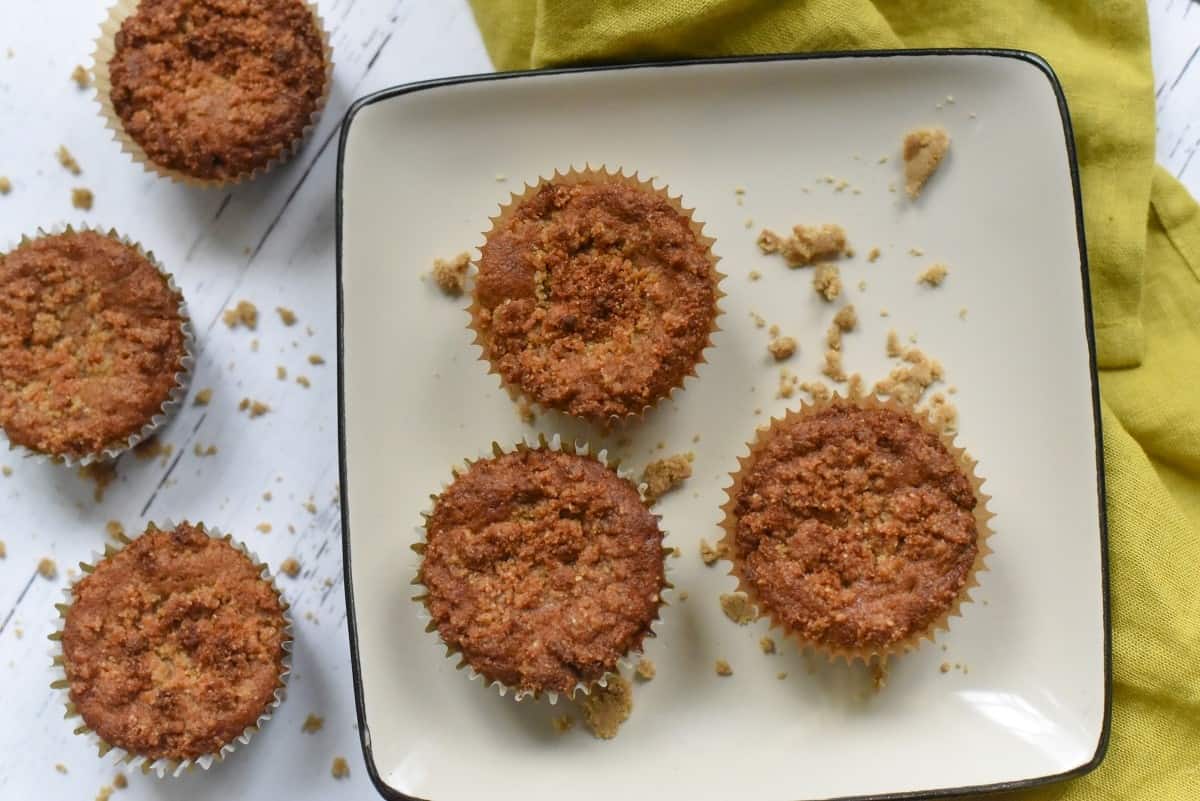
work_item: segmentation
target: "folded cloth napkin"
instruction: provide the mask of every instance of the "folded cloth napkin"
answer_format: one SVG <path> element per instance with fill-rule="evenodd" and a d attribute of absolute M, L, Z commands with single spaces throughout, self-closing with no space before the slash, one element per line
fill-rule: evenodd
<path fill-rule="evenodd" d="M 1113 726 L 1108 757 L 1096 771 L 1082 778 L 1016 794 L 1023 799 L 1119 800 L 1200 798 L 1200 485 L 1200 211 L 1186 190 L 1154 162 L 1154 100 L 1145 0 L 668 0 L 470 0 L 488 51 L 498 69 L 522 69 L 604 62 L 776 52 L 909 47 L 1006 47 L 1030 50 L 1044 56 L 1062 80 L 1072 116 L 1081 175 L 1101 382 L 1109 516 L 1114 682 Z"/>

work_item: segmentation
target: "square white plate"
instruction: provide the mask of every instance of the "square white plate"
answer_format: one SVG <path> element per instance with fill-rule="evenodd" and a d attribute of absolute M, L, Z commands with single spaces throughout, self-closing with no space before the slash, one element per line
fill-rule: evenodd
<path fill-rule="evenodd" d="M 1088 771 L 1102 759 L 1108 732 L 1108 640 L 1103 483 L 1082 232 L 1071 132 L 1061 89 L 1048 66 L 1034 55 L 1013 52 L 927 51 L 727 60 L 462 78 L 401 87 L 363 98 L 346 115 L 339 172 L 341 447 L 346 583 L 360 727 L 371 777 L 385 797 L 435 799 L 742 799 L 767 801 L 953 793 L 1024 786 Z M 460 460 L 531 434 L 471 343 L 464 300 L 448 300 L 425 278 L 433 260 L 477 247 L 498 206 L 539 176 L 589 162 L 658 177 L 705 223 L 726 274 L 723 327 L 697 377 L 633 431 L 629 446 L 547 416 L 535 428 L 606 443 L 635 470 L 662 453 L 695 450 L 695 477 L 658 505 L 669 540 L 684 555 L 670 560 L 673 582 L 691 597 L 666 609 L 664 634 L 648 646 L 659 677 L 636 687 L 634 714 L 613 741 L 553 732 L 549 719 L 565 708 L 501 698 L 454 669 L 410 601 L 418 515 Z M 973 602 L 938 642 L 893 662 L 885 689 L 875 693 L 866 670 L 804 659 L 788 641 L 771 657 L 758 648 L 764 625 L 736 626 L 722 615 L 717 598 L 735 586 L 723 568 L 701 565 L 699 539 L 716 540 L 727 478 L 756 427 L 798 400 L 776 399 L 778 374 L 752 312 L 797 338 L 802 351 L 785 365 L 807 380 L 820 379 L 823 334 L 836 307 L 815 297 L 808 272 L 758 253 L 754 240 L 760 226 L 785 231 L 794 223 L 839 222 L 858 253 L 841 264 L 846 296 L 860 310 L 861 329 L 846 336 L 846 366 L 872 382 L 889 372 L 883 341 L 892 327 L 943 363 L 961 415 L 959 442 L 976 457 L 995 513 L 994 554 Z M 942 124 L 953 136 L 951 154 L 918 203 L 905 199 L 899 145 L 906 130 Z M 937 290 L 917 285 L 916 274 L 935 260 L 950 265 L 949 278 Z M 715 676 L 716 658 L 732 663 L 733 677 Z"/>

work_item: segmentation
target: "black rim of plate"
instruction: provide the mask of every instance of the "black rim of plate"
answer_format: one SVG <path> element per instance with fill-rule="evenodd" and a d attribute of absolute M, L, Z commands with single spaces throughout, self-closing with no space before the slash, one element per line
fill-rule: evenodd
<path fill-rule="evenodd" d="M 1060 113 L 1074 200 L 1092 398 L 1101 554 L 1101 581 L 1104 666 L 1104 714 L 1097 747 L 1090 760 L 1066 772 L 1013 781 L 923 791 L 847 796 L 827 801 L 898 801 L 1014 791 L 1078 777 L 1095 769 L 1105 757 L 1110 738 L 1112 697 L 1111 634 L 1107 520 L 1100 403 L 1088 266 L 1079 175 L 1073 130 L 1063 89 L 1052 67 L 1039 55 L 1023 50 L 975 48 L 937 48 L 933 49 L 809 52 L 622 63 L 605 65 L 488 73 L 450 77 L 399 85 L 360 98 L 350 105 L 343 119 L 339 141 L 336 186 L 336 268 L 338 356 L 338 427 L 344 584 L 356 712 L 364 760 L 372 783 L 382 797 L 396 801 L 423 801 L 392 788 L 380 776 L 375 763 L 365 709 L 353 589 L 349 527 L 349 485 L 347 473 L 345 414 L 343 269 L 343 195 L 346 147 L 354 117 L 365 107 L 400 95 L 466 83 L 517 80 L 525 77 L 649 68 L 799 60 L 947 56 L 984 56 L 1024 61 L 1037 69 L 1050 81 Z"/>

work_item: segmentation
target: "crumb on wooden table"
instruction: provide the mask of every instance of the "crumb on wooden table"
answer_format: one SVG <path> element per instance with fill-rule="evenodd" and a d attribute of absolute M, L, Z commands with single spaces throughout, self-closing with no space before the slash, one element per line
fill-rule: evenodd
<path fill-rule="evenodd" d="M 298 318 L 293 310 L 285 307 L 279 306 L 276 310 L 283 324 L 290 327 L 297 322 Z"/>
<path fill-rule="evenodd" d="M 655 678 L 656 674 L 656 666 L 650 659 L 643 657 L 637 662 L 635 670 L 635 675 L 640 679 L 644 681 L 649 681 Z"/>
<path fill-rule="evenodd" d="M 961 307 L 959 310 L 958 315 L 961 320 L 966 320 L 968 315 L 968 311 L 967 307 Z"/>
<path fill-rule="evenodd" d="M 71 201 L 74 208 L 82 210 L 92 210 L 94 202 L 94 195 L 91 190 L 83 187 L 78 187 L 71 190 Z"/>
<path fill-rule="evenodd" d="M 58 150 L 56 156 L 60 164 L 73 175 L 80 175 L 82 172 L 80 165 L 68 149 L 61 144 Z"/>
<path fill-rule="evenodd" d="M 812 282 L 814 290 L 827 302 L 832 302 L 841 294 L 842 284 L 838 267 L 830 262 L 817 265 Z"/>
<path fill-rule="evenodd" d="M 299 561 L 293 557 L 287 557 L 280 565 L 280 571 L 291 578 L 297 577 L 301 571 L 301 565 Z"/>
<path fill-rule="evenodd" d="M 936 263 L 931 265 L 918 275 L 917 282 L 932 287 L 938 287 L 943 283 L 948 274 L 948 267 L 944 264 L 940 263 Z"/>
<path fill-rule="evenodd" d="M 231 329 L 240 325 L 252 330 L 256 330 L 258 319 L 258 311 L 256 305 L 246 300 L 239 300 L 234 308 L 225 310 L 222 315 L 224 324 Z"/>
<path fill-rule="evenodd" d="M 771 636 L 762 636 L 759 641 L 760 650 L 765 654 L 772 654 L 776 653 L 776 642 Z"/>
<path fill-rule="evenodd" d="M 762 275 L 760 271 L 756 270 L 752 270 L 748 272 L 748 277 L 750 281 L 757 281 L 761 279 Z"/>
<path fill-rule="evenodd" d="M 619 675 L 611 675 L 607 681 L 607 687 L 596 686 L 583 698 L 580 704 L 583 714 L 585 723 L 595 736 L 601 739 L 612 739 L 618 732 L 620 725 L 630 716 L 633 707 L 632 688 L 628 680 Z"/>
<path fill-rule="evenodd" d="M 714 663 L 714 669 L 717 676 L 726 677 L 733 675 L 733 670 L 730 664 L 724 659 L 717 659 Z"/>
<path fill-rule="evenodd" d="M 313 713 L 308 713 L 302 725 L 301 730 L 303 733 L 310 734 L 316 733 L 322 729 L 324 722 L 324 718 Z"/>
<path fill-rule="evenodd" d="M 574 719 L 569 715 L 563 714 L 552 718 L 551 723 L 553 728 L 557 734 L 563 734 L 570 730 L 574 725 Z"/>
<path fill-rule="evenodd" d="M 746 625 L 754 621 L 756 617 L 756 610 L 746 594 L 741 592 L 724 593 L 719 596 L 721 608 L 726 617 L 739 625 Z"/>
<path fill-rule="evenodd" d="M 344 757 L 338 756 L 333 759 L 331 767 L 331 774 L 333 778 L 338 779 L 348 778 L 350 771 L 347 761 Z"/>
<path fill-rule="evenodd" d="M 719 543 L 715 546 L 710 545 L 706 539 L 701 539 L 699 547 L 700 555 L 703 563 L 708 566 L 712 565 L 722 557 L 724 553 L 724 549 L 723 545 Z"/>
<path fill-rule="evenodd" d="M 200 406 L 207 406 L 211 400 L 214 391 L 210 388 L 203 388 L 196 393 L 193 401 L 193 405 Z"/>
<path fill-rule="evenodd" d="M 54 560 L 45 556 L 38 562 L 37 571 L 44 579 L 54 579 L 57 575 L 57 566 Z"/>
<path fill-rule="evenodd" d="M 441 291 L 447 295 L 453 297 L 460 296 L 466 288 L 470 263 L 470 256 L 468 252 L 463 252 L 449 260 L 435 258 L 432 273 L 434 281 Z"/>
<path fill-rule="evenodd" d="M 666 493 L 676 488 L 692 475 L 692 464 L 695 458 L 694 453 L 689 451 L 651 462 L 644 469 L 642 479 L 646 486 L 643 497 L 647 502 L 653 503 Z"/>
<path fill-rule="evenodd" d="M 64 763 L 56 763 L 54 766 L 55 771 L 61 774 L 67 774 L 68 770 Z"/>
<path fill-rule="evenodd" d="M 10 179 L 6 176 L 0 176 L 0 195 L 6 195 L 10 193 L 12 189 L 12 184 Z"/>
<path fill-rule="evenodd" d="M 911 131 L 905 136 L 903 144 L 903 154 L 905 165 L 906 192 L 910 198 L 917 198 L 946 155 L 950 142 L 947 132 L 942 127 L 931 127 Z"/>
<path fill-rule="evenodd" d="M 4 541 L 0 540 L 0 559 L 3 559 L 7 557 L 6 550 L 6 546 Z"/>
<path fill-rule="evenodd" d="M 769 342 L 767 348 L 769 352 L 775 361 L 783 361 L 788 359 L 795 354 L 798 344 L 794 337 L 784 336 L 773 339 Z"/>

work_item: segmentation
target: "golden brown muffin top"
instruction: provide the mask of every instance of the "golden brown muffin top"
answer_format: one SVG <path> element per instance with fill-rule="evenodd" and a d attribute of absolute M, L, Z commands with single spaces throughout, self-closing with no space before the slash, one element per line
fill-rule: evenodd
<path fill-rule="evenodd" d="M 542 406 L 599 421 L 639 412 L 669 394 L 700 361 L 716 316 L 717 278 L 707 244 L 698 237 L 687 218 L 661 196 L 618 180 L 544 185 L 489 234 L 482 250 L 476 287 L 477 320 L 486 356 L 508 385 L 518 388 Z"/>
<path fill-rule="evenodd" d="M 150 759 L 185 760 L 216 753 L 254 724 L 272 702 L 283 668 L 285 633 L 284 607 L 274 587 L 261 576 L 261 569 L 226 540 L 210 538 L 202 528 L 184 523 L 169 531 L 151 529 L 119 552 L 102 560 L 91 573 L 74 586 L 61 641 L 71 699 L 87 726 L 105 742 Z"/>
<path fill-rule="evenodd" d="M 187 354 L 180 309 L 181 297 L 152 263 L 135 248 L 96 232 L 83 231 L 39 237 L 0 257 L 0 424 L 10 441 L 50 455 L 80 456 L 123 445 L 157 414 L 170 395 Z"/>
<path fill-rule="evenodd" d="M 571 693 L 578 682 L 593 682 L 616 668 L 618 658 L 640 646 L 657 616 L 659 597 L 665 583 L 661 534 L 656 519 L 641 502 L 636 487 L 593 458 L 555 451 L 526 449 L 473 463 L 438 497 L 426 525 L 426 544 L 418 578 L 428 591 L 424 601 L 443 641 L 460 653 L 479 674 L 515 689 Z"/>
<path fill-rule="evenodd" d="M 736 522 L 733 556 L 767 612 L 806 640 L 846 650 L 885 648 L 927 628 L 949 610 L 965 586 L 977 555 L 976 494 L 961 462 L 908 412 L 842 403 L 788 418 L 771 429 L 766 444 L 757 449 L 735 494 L 733 510 Z"/>
<path fill-rule="evenodd" d="M 309 124 L 325 91 L 327 66 L 322 36 L 312 11 L 302 0 L 141 0 L 135 13 L 124 20 L 115 38 L 115 51 L 109 63 L 112 104 L 127 133 L 155 163 L 199 179 L 224 180 L 240 177 L 287 153 Z"/>

